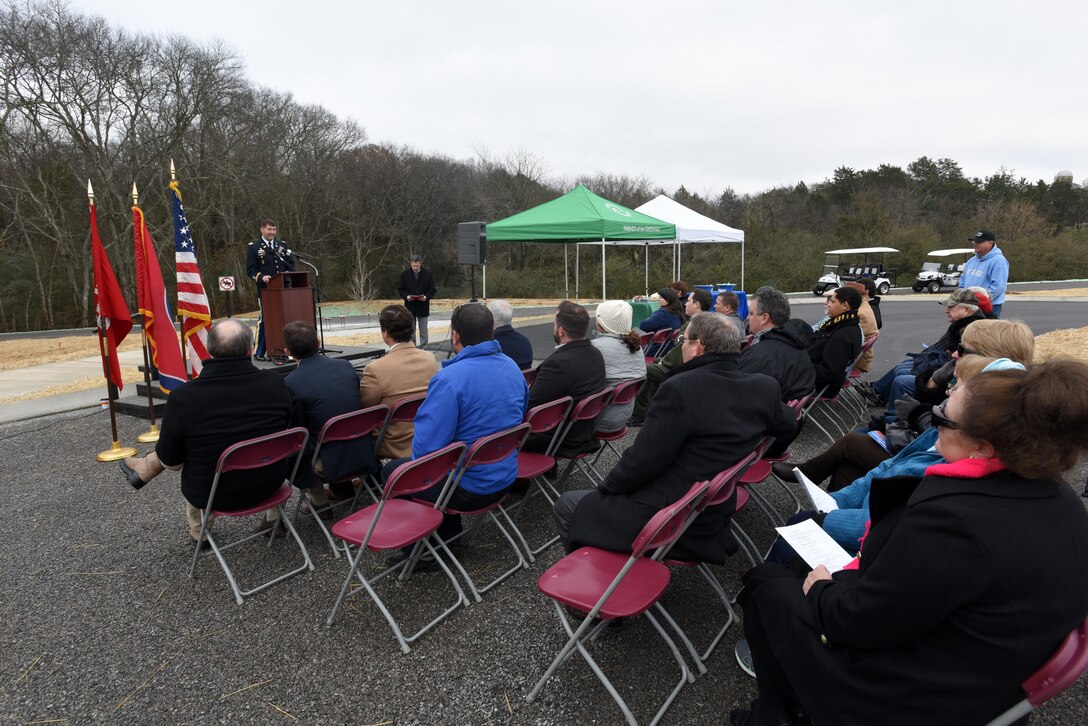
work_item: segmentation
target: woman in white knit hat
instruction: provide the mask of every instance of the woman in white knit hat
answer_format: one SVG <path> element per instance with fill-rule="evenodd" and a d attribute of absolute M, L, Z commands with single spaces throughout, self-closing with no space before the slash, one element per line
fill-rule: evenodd
<path fill-rule="evenodd" d="M 613 386 L 622 381 L 645 378 L 646 372 L 645 360 L 641 350 L 639 334 L 632 330 L 632 308 L 626 301 L 610 300 L 600 304 L 596 311 L 596 328 L 599 334 L 591 342 L 601 353 L 604 359 L 607 385 Z M 633 411 L 634 401 L 620 406 L 612 406 L 604 412 L 597 426 L 598 431 L 616 431 L 623 427 Z"/>

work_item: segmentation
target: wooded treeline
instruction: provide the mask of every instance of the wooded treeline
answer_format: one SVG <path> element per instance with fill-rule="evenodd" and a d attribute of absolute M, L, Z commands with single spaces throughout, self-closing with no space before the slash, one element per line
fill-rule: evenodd
<path fill-rule="evenodd" d="M 244 280 L 245 249 L 263 217 L 273 217 L 289 245 L 316 258 L 324 294 L 331 300 L 390 297 L 409 253 L 421 253 L 436 275 L 442 297 L 468 297 L 468 271 L 456 263 L 456 223 L 495 220 L 552 199 L 580 182 L 603 196 L 633 208 L 662 192 L 651 180 L 611 173 L 562 180 L 548 175 L 546 162 L 526 150 L 466 160 L 419 152 L 403 145 L 369 143 L 364 128 L 319 106 L 299 104 L 286 92 L 255 86 L 245 78 L 241 61 L 228 47 L 183 38 L 134 34 L 55 2 L 5 3 L 0 15 L 0 331 L 90 326 L 92 287 L 86 180 L 94 182 L 100 231 L 122 285 L 135 308 L 130 188 L 135 181 L 169 287 L 174 279 L 168 165 L 174 160 L 205 281 L 216 314 L 224 314 L 224 297 L 214 289 L 216 275 L 233 274 L 241 281 L 234 310 L 255 308 L 255 292 Z M 758 194 L 673 192 L 673 199 L 747 233 L 746 287 L 770 284 L 789 290 L 809 289 L 819 274 L 823 250 L 835 247 L 885 245 L 902 250 L 892 263 L 901 270 L 899 283 L 908 285 L 927 250 L 959 246 L 980 226 L 994 230 L 1012 266 L 1012 279 L 1058 279 L 1088 274 L 1088 190 L 1066 181 L 1032 183 L 1004 169 L 984 179 L 966 178 L 954 160 L 922 158 L 902 168 L 884 164 L 874 170 L 838 169 L 824 182 L 772 189 Z M 563 245 L 493 243 L 488 250 L 488 293 L 493 297 L 562 296 Z M 740 282 L 737 245 L 700 245 L 685 249 L 683 275 L 690 282 Z M 618 247 L 608 250 L 608 289 L 611 297 L 643 292 L 642 249 Z M 581 297 L 600 296 L 600 250 L 581 254 Z M 672 257 L 663 249 L 651 252 L 651 289 L 667 283 Z"/>

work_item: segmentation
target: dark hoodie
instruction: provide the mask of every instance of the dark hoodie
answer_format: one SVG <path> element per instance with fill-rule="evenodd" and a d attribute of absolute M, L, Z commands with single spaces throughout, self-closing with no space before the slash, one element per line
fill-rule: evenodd
<path fill-rule="evenodd" d="M 812 335 L 811 326 L 799 319 L 791 319 L 782 325 L 767 331 L 756 339 L 751 346 L 742 353 L 738 360 L 738 369 L 748 373 L 763 373 L 777 380 L 781 389 L 784 402 L 797 399 L 812 392 L 815 385 L 816 373 L 807 351 Z"/>

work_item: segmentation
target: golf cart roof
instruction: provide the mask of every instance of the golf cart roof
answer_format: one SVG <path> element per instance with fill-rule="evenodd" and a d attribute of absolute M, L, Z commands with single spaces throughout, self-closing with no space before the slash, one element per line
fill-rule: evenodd
<path fill-rule="evenodd" d="M 972 248 L 956 248 L 952 249 L 945 249 L 935 250 L 928 253 L 928 256 L 943 257 L 961 254 L 974 254 L 975 250 Z"/>
<path fill-rule="evenodd" d="M 897 253 L 898 249 L 887 247 L 868 247 L 864 248 L 857 248 L 833 250 L 825 252 L 825 254 L 855 254 L 878 253 Z"/>

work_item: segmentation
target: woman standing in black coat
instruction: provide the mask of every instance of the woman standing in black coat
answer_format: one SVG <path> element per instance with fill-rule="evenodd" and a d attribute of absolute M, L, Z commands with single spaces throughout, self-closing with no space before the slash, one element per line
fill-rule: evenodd
<path fill-rule="evenodd" d="M 1088 364 L 1060 360 L 1025 371 L 999 371 L 977 376 L 957 387 L 943 410 L 933 409 L 939 432 L 937 448 L 947 462 L 927 469 L 925 477 L 874 481 L 870 500 L 871 526 L 860 555 L 860 569 L 832 574 L 820 565 L 803 582 L 783 568 L 765 564 L 748 572 L 740 598 L 760 696 L 751 709 L 731 713 L 732 724 L 789 724 L 804 712 L 817 724 L 984 724 L 1023 697 L 1019 684 L 1040 666 L 1088 612 L 1088 516 L 1072 489 L 1057 477 L 1075 464 L 1080 450 L 1088 445 Z"/>

